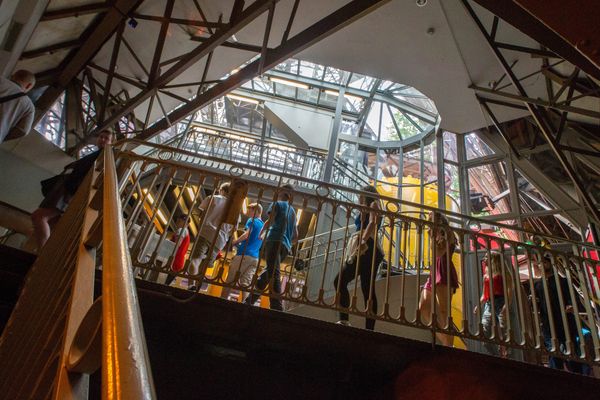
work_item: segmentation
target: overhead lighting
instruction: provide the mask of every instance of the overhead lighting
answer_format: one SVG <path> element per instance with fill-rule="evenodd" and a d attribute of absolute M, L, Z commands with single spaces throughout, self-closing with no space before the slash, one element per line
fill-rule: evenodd
<path fill-rule="evenodd" d="M 226 133 L 224 133 L 223 136 L 227 138 L 232 139 L 243 142 L 250 143 L 255 143 L 255 140 L 250 138 L 247 138 L 242 136 Z"/>
<path fill-rule="evenodd" d="M 310 87 L 309 85 L 299 82 L 291 80 L 275 77 L 269 77 L 269 79 L 273 82 L 282 84 L 299 88 L 304 89 L 309 89 Z"/>
<path fill-rule="evenodd" d="M 230 98 L 228 99 L 238 100 L 253 104 L 259 104 L 259 102 L 258 100 L 246 97 L 233 94 L 227 94 L 226 97 Z"/>
<path fill-rule="evenodd" d="M 346 99 L 350 100 L 363 101 L 364 99 L 362 97 L 353 95 L 346 93 L 345 92 L 344 96 Z M 334 90 L 327 89 L 326 91 L 325 89 L 325 93 L 334 96 L 339 96 L 339 92 Z"/>
<path fill-rule="evenodd" d="M 416 0 L 416 5 L 420 7 L 422 7 L 426 5 L 427 4 L 427 0 Z"/>
<path fill-rule="evenodd" d="M 191 200 L 194 201 L 195 197 L 195 194 L 191 187 L 187 187 L 187 192 Z"/>
<path fill-rule="evenodd" d="M 152 204 L 154 203 L 154 199 L 152 195 L 148 192 L 148 189 L 144 188 L 143 191 L 144 194 L 146 194 L 146 198 L 150 204 Z"/>
<path fill-rule="evenodd" d="M 290 151 L 294 150 L 292 147 L 281 145 L 273 143 L 267 143 L 266 146 L 270 148 L 273 148 L 279 150 L 286 151 Z"/>
<path fill-rule="evenodd" d="M 163 225 L 165 225 L 167 224 L 167 220 L 165 216 L 161 210 L 157 210 L 157 215 L 160 221 Z"/>

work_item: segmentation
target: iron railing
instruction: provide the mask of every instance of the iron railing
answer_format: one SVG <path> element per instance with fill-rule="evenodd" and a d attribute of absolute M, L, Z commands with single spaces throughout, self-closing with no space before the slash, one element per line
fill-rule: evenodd
<path fill-rule="evenodd" d="M 282 293 L 269 293 L 269 297 L 306 308 L 319 308 L 342 312 L 430 332 L 446 343 L 450 337 L 487 344 L 489 348 L 511 348 L 522 353 L 521 358 L 534 362 L 542 356 L 558 357 L 590 364 L 600 364 L 600 343 L 597 329 L 599 297 L 597 248 L 588 244 L 542 235 L 546 242 L 571 246 L 571 253 L 548 247 L 541 247 L 518 239 L 537 234 L 511 225 L 499 224 L 451 212 L 439 211 L 451 224 L 447 225 L 441 218 L 430 222 L 426 217 L 433 208 L 378 195 L 379 209 L 339 199 L 331 193 L 338 192 L 349 198 L 367 194 L 354 189 L 300 177 L 292 173 L 280 172 L 271 179 L 255 180 L 250 177 L 271 172 L 267 168 L 210 156 L 200 157 L 197 153 L 150 144 L 154 152 L 147 156 L 125 151 L 118 156 L 132 166 L 132 173 L 122 183 L 122 204 L 125 212 L 134 266 L 158 276 L 172 274 L 195 283 L 210 293 L 216 294 L 222 286 L 248 293 L 266 294 L 256 286 L 258 272 L 254 273 L 251 285 L 241 285 L 237 278 L 231 282 L 225 280 L 232 251 L 228 246 L 222 249 L 222 258 L 194 275 L 189 270 L 189 259 L 181 272 L 173 272 L 170 267 L 181 239 L 171 243 L 168 238 L 176 214 L 184 214 L 192 236 L 190 255 L 194 254 L 205 215 L 197 209 L 200 201 L 223 182 L 245 180 L 248 201 L 261 203 L 266 208 L 277 197 L 283 183 L 295 183 L 292 205 L 303 212 L 299 222 L 301 235 L 290 256 L 282 263 Z M 336 277 L 346 270 L 355 216 L 360 213 L 381 222 L 375 237 L 384 254 L 384 263 L 359 266 L 356 262 L 351 273 L 345 272 L 352 284 L 345 288 L 334 284 Z M 490 324 L 483 323 L 482 307 L 475 308 L 483 294 L 485 275 L 481 259 L 499 258 L 498 276 L 487 285 L 494 294 L 488 301 Z M 500 327 L 496 305 L 500 298 L 506 299 L 506 311 L 509 316 Z M 443 285 L 444 277 L 452 276 L 451 259 L 455 266 L 458 278 L 457 287 Z M 431 295 L 424 303 L 421 285 L 431 276 Z M 183 162 L 189 157 L 219 164 L 219 168 L 206 168 L 206 164 Z M 504 234 L 496 236 L 482 233 L 480 228 L 484 223 Z M 359 306 L 361 274 L 363 282 L 366 306 Z M 297 259 L 303 259 L 308 267 L 296 272 Z M 493 292 L 498 278 L 503 282 L 502 293 Z M 446 245 L 432 245 L 431 235 Z M 345 291 L 349 287 L 349 303 L 345 304 Z M 435 296 L 453 300 L 438 303 Z"/>

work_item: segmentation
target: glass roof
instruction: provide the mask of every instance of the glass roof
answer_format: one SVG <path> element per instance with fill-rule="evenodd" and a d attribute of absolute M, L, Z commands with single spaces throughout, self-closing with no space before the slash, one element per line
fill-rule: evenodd
<path fill-rule="evenodd" d="M 262 96 L 278 98 L 311 105 L 330 110 L 335 110 L 340 91 L 345 90 L 343 109 L 344 114 L 352 116 L 357 129 L 351 129 L 346 126 L 343 130 L 351 130 L 363 137 L 377 141 L 402 141 L 417 135 L 431 132 L 439 119 L 434 102 L 414 88 L 405 85 L 306 61 L 294 59 L 289 59 L 258 77 L 246 83 L 237 91 L 249 97 Z M 361 123 L 361 118 L 366 118 L 365 123 Z M 345 124 L 352 122 L 348 119 Z"/>

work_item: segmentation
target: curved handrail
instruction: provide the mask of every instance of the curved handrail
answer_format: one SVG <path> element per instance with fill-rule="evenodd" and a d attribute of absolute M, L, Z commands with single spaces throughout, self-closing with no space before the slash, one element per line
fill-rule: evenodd
<path fill-rule="evenodd" d="M 538 232 L 528 230 L 513 225 L 505 224 L 478 217 L 464 215 L 457 212 L 441 209 L 423 204 L 416 203 L 379 194 L 379 199 L 388 203 L 388 209 L 400 209 L 399 206 L 406 207 L 412 207 L 421 209 L 425 212 L 430 211 L 435 211 L 445 215 L 466 222 L 463 226 L 467 226 L 467 223 L 477 222 L 522 233 L 528 235 L 539 236 L 556 241 L 581 246 L 594 250 L 600 250 L 600 247 L 574 240 L 550 235 L 542 235 Z M 358 196 L 362 194 L 372 196 L 374 193 L 367 193 L 357 189 L 345 187 L 334 183 L 329 183 L 310 178 L 302 177 L 284 172 L 278 172 L 279 176 L 288 180 L 302 182 L 312 185 L 317 188 L 327 189 L 330 193 L 336 190 L 342 191 L 354 194 Z M 144 145 L 148 147 L 154 147 L 158 151 L 162 150 L 170 152 L 176 152 L 193 157 L 198 157 L 196 153 L 189 151 L 147 142 L 136 139 L 128 139 L 121 142 L 124 145 L 128 143 L 134 143 L 137 145 Z M 267 168 L 256 166 L 252 166 L 227 159 L 227 163 L 240 168 L 248 168 L 269 174 L 274 172 Z M 223 158 L 203 155 L 203 159 L 219 162 L 223 162 Z M 138 158 L 143 158 L 136 154 Z M 403 208 L 402 213 L 406 213 Z M 357 206 L 348 203 L 348 205 Z"/>
<path fill-rule="evenodd" d="M 112 151 L 104 151 L 103 214 L 103 267 L 102 296 L 103 300 L 102 321 L 103 346 L 102 353 L 102 399 L 152 399 L 156 398 L 148 356 L 135 284 L 132 271 L 122 214 L 114 155 Z"/>

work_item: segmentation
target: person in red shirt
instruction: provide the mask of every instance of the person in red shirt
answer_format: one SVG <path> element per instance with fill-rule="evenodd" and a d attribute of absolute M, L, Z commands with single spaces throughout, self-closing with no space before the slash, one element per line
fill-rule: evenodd
<path fill-rule="evenodd" d="M 506 275 L 506 279 L 503 278 L 502 269 L 502 257 L 500 253 L 491 251 L 489 261 L 486 256 L 482 262 L 484 268 L 483 273 L 483 293 L 480 299 L 480 305 L 483 311 L 481 318 L 485 338 L 492 338 L 492 334 L 495 339 L 505 340 L 506 328 L 506 322 L 509 317 L 507 310 L 511 294 L 510 265 L 505 265 L 504 271 Z M 484 342 L 484 346 L 488 353 L 492 355 L 507 357 L 507 351 L 505 347 L 489 342 Z M 476 315 L 478 306 L 475 306 L 474 312 Z M 496 326 L 500 327 L 500 337 L 498 330 Z"/>
<path fill-rule="evenodd" d="M 176 243 L 180 242 L 170 269 L 174 272 L 179 272 L 183 270 L 186 256 L 190 242 L 190 237 L 186 222 L 186 215 L 180 214 L 175 218 L 176 231 L 174 234 L 172 240 Z M 169 274 L 166 280 L 166 285 L 170 285 L 175 278 L 175 274 Z"/>

